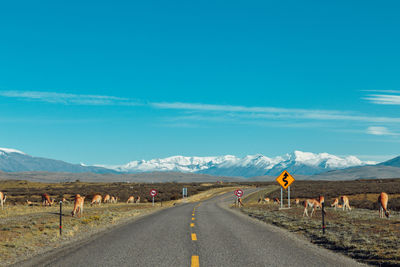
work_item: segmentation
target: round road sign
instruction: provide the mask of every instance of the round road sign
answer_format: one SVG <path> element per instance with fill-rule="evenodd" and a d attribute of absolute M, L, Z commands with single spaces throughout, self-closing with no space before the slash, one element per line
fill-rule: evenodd
<path fill-rule="evenodd" d="M 236 189 L 238 190 L 235 190 L 235 195 L 239 197 L 242 197 L 244 192 L 240 189 Z"/>
<path fill-rule="evenodd" d="M 158 194 L 158 191 L 155 189 L 151 189 L 153 190 L 150 190 L 150 194 L 153 198 L 154 197 Z"/>

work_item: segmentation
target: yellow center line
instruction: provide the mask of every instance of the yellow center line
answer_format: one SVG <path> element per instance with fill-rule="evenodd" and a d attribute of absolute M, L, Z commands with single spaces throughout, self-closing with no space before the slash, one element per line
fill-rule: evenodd
<path fill-rule="evenodd" d="M 196 219 L 193 217 L 192 220 L 193 221 Z"/>
<path fill-rule="evenodd" d="M 193 216 L 195 216 L 194 212 L 192 215 Z"/>
<path fill-rule="evenodd" d="M 192 255 L 191 262 L 191 267 L 199 267 L 199 256 L 195 255 Z"/>
<path fill-rule="evenodd" d="M 194 227 L 194 225 L 196 224 L 192 223 L 191 222 L 190 227 Z"/>
<path fill-rule="evenodd" d="M 197 241 L 197 235 L 194 233 L 191 234 L 192 241 Z"/>

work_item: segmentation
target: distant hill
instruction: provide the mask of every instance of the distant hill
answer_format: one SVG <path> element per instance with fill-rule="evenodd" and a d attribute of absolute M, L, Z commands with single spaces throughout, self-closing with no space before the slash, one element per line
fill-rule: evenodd
<path fill-rule="evenodd" d="M 36 171 L 59 172 L 84 173 L 90 172 L 95 173 L 117 173 L 116 171 L 108 169 L 102 167 L 92 166 L 86 166 L 79 164 L 74 164 L 68 163 L 63 161 L 31 156 L 24 153 L 20 151 L 14 149 L 0 148 L 0 170 L 6 172 L 17 172 Z"/>
<path fill-rule="evenodd" d="M 400 156 L 398 157 L 396 157 L 387 161 L 383 162 L 377 165 L 387 166 L 398 167 L 400 168 Z"/>
<path fill-rule="evenodd" d="M 73 182 L 77 180 L 84 182 L 125 182 L 148 183 L 180 182 L 211 182 L 222 181 L 227 182 L 244 181 L 243 179 L 230 177 L 220 177 L 200 174 L 173 172 L 156 172 L 132 174 L 109 174 L 87 173 L 81 173 L 37 172 L 0 172 L 0 180 L 25 180 L 39 182 Z"/>

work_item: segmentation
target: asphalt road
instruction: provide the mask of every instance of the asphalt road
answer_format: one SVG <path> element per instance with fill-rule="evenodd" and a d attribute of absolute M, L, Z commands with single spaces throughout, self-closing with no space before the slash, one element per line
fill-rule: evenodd
<path fill-rule="evenodd" d="M 170 266 L 203 266 L 352 266 L 361 265 L 350 259 L 313 245 L 286 232 L 250 218 L 238 212 L 233 212 L 227 208 L 228 204 L 233 202 L 233 194 L 220 196 L 200 203 L 186 204 L 161 211 L 115 229 L 92 240 L 88 243 L 75 248 L 62 251 L 38 265 L 37 261 L 34 266 Z"/>

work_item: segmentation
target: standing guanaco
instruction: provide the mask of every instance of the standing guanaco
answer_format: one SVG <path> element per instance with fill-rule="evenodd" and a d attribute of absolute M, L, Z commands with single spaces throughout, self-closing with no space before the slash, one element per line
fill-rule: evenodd
<path fill-rule="evenodd" d="M 97 204 L 100 205 L 102 201 L 102 196 L 98 194 L 95 194 L 92 199 L 91 203 L 91 207 L 93 204 Z"/>
<path fill-rule="evenodd" d="M 341 195 L 341 201 L 343 206 L 343 210 L 347 209 L 351 211 L 351 208 L 349 204 L 349 200 L 347 196 L 343 195 L 342 197 Z"/>
<path fill-rule="evenodd" d="M 73 217 L 78 214 L 79 214 L 79 217 L 81 217 L 83 213 L 83 206 L 85 197 L 80 196 L 80 194 L 75 195 L 74 206 L 72 213 L 72 217 Z"/>
<path fill-rule="evenodd" d="M 306 216 L 308 217 L 308 212 L 307 210 L 309 206 L 310 208 L 311 206 L 312 210 L 310 217 L 312 217 L 313 213 L 314 213 L 316 208 L 319 207 L 321 207 L 321 203 L 315 199 L 306 199 L 304 202 L 304 206 L 303 217 Z"/>
<path fill-rule="evenodd" d="M 0 202 L 2 210 L 3 210 L 3 206 L 6 200 L 7 196 L 6 194 L 0 191 Z"/>
<path fill-rule="evenodd" d="M 388 196 L 385 192 L 381 192 L 381 193 L 378 198 L 379 210 L 379 214 L 380 218 L 383 218 L 383 213 L 388 219 L 389 217 L 389 212 L 387 208 L 388 200 Z"/>

